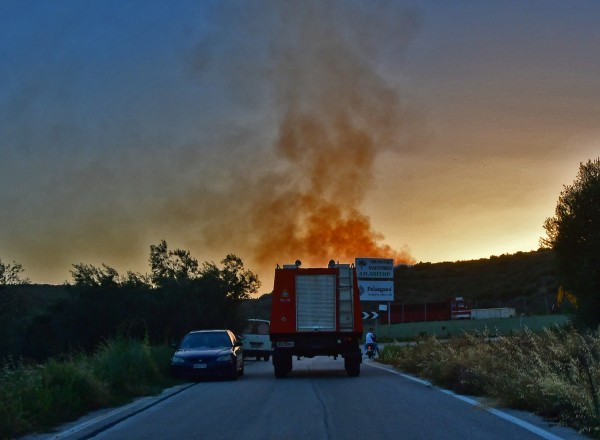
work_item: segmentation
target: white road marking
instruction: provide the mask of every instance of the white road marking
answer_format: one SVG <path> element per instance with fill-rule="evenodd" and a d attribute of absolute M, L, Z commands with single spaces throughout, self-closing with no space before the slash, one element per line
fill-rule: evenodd
<path fill-rule="evenodd" d="M 49 439 L 61 439 L 66 438 L 89 427 L 99 423 L 114 416 L 124 413 L 132 409 L 131 415 L 134 415 L 151 407 L 197 384 L 188 384 L 183 386 L 174 387 L 174 391 L 163 396 L 149 396 L 141 398 L 127 405 L 115 409 L 85 422 L 76 425 L 71 428 L 53 435 Z M 130 416 L 128 415 L 124 415 L 120 421 Z M 137 406 L 139 408 L 134 410 Z"/>
<path fill-rule="evenodd" d="M 504 412 L 496 409 L 483 406 L 476 400 L 468 397 L 457 394 L 451 391 L 440 388 L 425 380 L 403 373 L 369 362 L 366 364 L 372 367 L 381 369 L 388 372 L 429 387 L 436 387 L 441 392 L 460 400 L 483 409 L 507 421 L 517 425 L 547 440 L 563 440 L 562 438 L 532 424 L 519 419 Z"/>

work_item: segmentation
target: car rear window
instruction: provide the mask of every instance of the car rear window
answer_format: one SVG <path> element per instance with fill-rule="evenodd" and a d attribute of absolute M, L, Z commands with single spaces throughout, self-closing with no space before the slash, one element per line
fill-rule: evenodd
<path fill-rule="evenodd" d="M 181 345 L 182 348 L 190 348 L 213 347 L 231 347 L 232 345 L 231 341 L 229 337 L 226 333 L 218 333 L 196 333 L 188 335 L 183 341 Z"/>
<path fill-rule="evenodd" d="M 246 334 L 269 335 L 270 327 L 269 322 L 253 321 L 249 321 L 246 326 L 243 333 Z"/>

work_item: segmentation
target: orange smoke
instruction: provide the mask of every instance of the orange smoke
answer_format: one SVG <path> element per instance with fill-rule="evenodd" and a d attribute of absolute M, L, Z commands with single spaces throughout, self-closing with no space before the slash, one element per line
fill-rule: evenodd
<path fill-rule="evenodd" d="M 378 243 L 385 237 L 381 234 L 372 230 L 368 217 L 359 211 L 358 207 L 372 181 L 374 159 L 377 151 L 373 140 L 375 136 L 364 130 L 352 126 L 345 117 L 346 113 L 342 112 L 336 116 L 336 123 L 326 126 L 314 117 L 289 114 L 284 118 L 277 146 L 278 151 L 288 162 L 290 174 L 286 176 L 302 189 L 279 191 L 277 186 L 257 200 L 255 214 L 260 214 L 260 220 L 254 223 L 255 231 L 260 237 L 253 252 L 258 265 L 264 265 L 299 260 L 309 265 L 321 266 L 331 259 L 342 262 L 353 262 L 355 257 L 362 256 L 393 258 L 396 264 L 415 262 L 406 250 L 396 251 L 388 245 Z"/>
<path fill-rule="evenodd" d="M 235 136 L 231 149 L 238 150 L 238 142 L 246 143 L 253 154 L 248 157 L 238 156 L 230 165 L 232 179 L 222 184 L 213 193 L 204 186 L 198 187 L 196 203 L 189 203 L 187 198 L 177 205 L 178 218 L 198 218 L 204 246 L 210 249 L 224 248 L 241 256 L 252 270 L 270 274 L 277 263 L 289 263 L 299 259 L 306 265 L 323 267 L 330 259 L 349 264 L 358 256 L 393 258 L 396 264 L 414 262 L 407 250 L 396 250 L 383 243 L 383 235 L 373 230 L 368 217 L 360 208 L 373 185 L 376 159 L 384 151 L 403 151 L 412 116 L 401 99 L 397 87 L 388 83 L 378 68 L 377 50 L 391 43 L 400 53 L 416 28 L 414 15 L 393 8 L 388 14 L 366 6 L 355 15 L 347 13 L 340 15 L 335 2 L 303 2 L 300 8 L 293 3 L 277 3 L 281 19 L 276 38 L 269 38 L 268 77 L 272 92 L 260 102 L 270 104 L 268 114 L 276 118 L 264 133 L 276 133 L 272 145 L 253 145 L 252 139 Z M 373 20 L 369 33 L 360 32 L 366 18 Z M 230 151 L 230 145 L 222 143 L 222 151 Z M 201 212 L 189 212 L 198 205 Z"/>
<path fill-rule="evenodd" d="M 383 239 L 383 235 L 372 230 L 367 217 L 351 207 L 337 206 L 309 198 L 298 207 L 304 214 L 300 213 L 300 218 L 304 219 L 306 223 L 298 224 L 293 219 L 285 228 L 288 233 L 258 246 L 256 258 L 260 265 L 275 262 L 290 262 L 299 259 L 311 266 L 321 266 L 331 259 L 341 262 L 353 262 L 357 256 L 366 256 L 386 258 L 394 258 L 395 264 L 415 262 L 406 251 L 396 251 L 388 245 L 376 243 Z M 310 211 L 309 205 L 320 204 L 319 208 Z"/>

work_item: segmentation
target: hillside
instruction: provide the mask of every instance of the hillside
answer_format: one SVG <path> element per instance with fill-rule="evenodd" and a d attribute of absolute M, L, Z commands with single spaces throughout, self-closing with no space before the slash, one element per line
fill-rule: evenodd
<path fill-rule="evenodd" d="M 411 266 L 400 266 L 396 268 L 394 276 L 395 302 L 406 303 L 440 302 L 454 296 L 462 296 L 475 308 L 502 307 L 515 307 L 519 313 L 533 314 L 547 313 L 554 302 L 558 285 L 556 275 L 555 256 L 552 250 L 542 250 L 505 255 L 476 260 L 438 263 L 421 263 Z"/>
<path fill-rule="evenodd" d="M 518 314 L 544 314 L 549 312 L 555 300 L 558 285 L 556 277 L 555 258 L 554 251 L 543 249 L 542 250 L 490 257 L 486 259 L 437 263 L 420 263 L 410 266 L 397 266 L 394 271 L 395 303 L 409 303 L 442 302 L 454 296 L 463 296 L 473 308 L 508 307 L 515 307 Z M 260 298 L 245 301 L 244 310 L 247 317 L 270 319 L 270 294 L 264 294 Z M 376 310 L 376 304 L 363 304 L 363 310 Z"/>

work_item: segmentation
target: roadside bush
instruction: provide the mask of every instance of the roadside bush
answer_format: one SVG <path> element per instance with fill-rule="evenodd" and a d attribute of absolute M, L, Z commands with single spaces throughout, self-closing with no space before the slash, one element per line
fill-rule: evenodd
<path fill-rule="evenodd" d="M 483 334 L 472 334 L 443 343 L 433 338 L 421 338 L 412 346 L 386 346 L 382 353 L 382 361 L 390 363 L 400 369 L 429 379 L 435 384 L 462 393 L 485 396 L 500 405 L 531 411 L 600 439 L 600 408 L 599 403 L 600 381 L 600 331 L 582 334 L 572 329 L 548 329 L 540 333 L 526 331 L 516 336 L 497 338 L 490 338 Z"/>
<path fill-rule="evenodd" d="M 173 379 L 169 370 L 174 350 L 172 347 L 165 345 L 153 346 L 150 349 L 150 355 L 157 368 L 161 382 L 161 383 L 166 386 L 182 382 L 177 379 Z"/>
<path fill-rule="evenodd" d="M 80 358 L 63 361 L 51 360 L 40 369 L 43 389 L 38 402 L 39 406 L 36 410 L 40 415 L 48 415 L 39 421 L 41 425 L 50 426 L 60 421 L 71 420 L 88 411 L 96 409 L 110 402 L 110 395 L 105 383 L 94 375 L 86 358 Z"/>
<path fill-rule="evenodd" d="M 115 339 L 102 344 L 93 358 L 93 367 L 95 375 L 107 384 L 117 395 L 128 396 L 150 394 L 158 391 L 157 384 L 162 384 L 163 380 L 148 343 L 124 338 Z"/>
<path fill-rule="evenodd" d="M 162 388 L 180 383 L 169 376 L 168 370 L 173 350 L 166 346 L 150 347 L 146 341 L 138 341 L 123 338 L 103 343 L 92 357 L 81 354 L 62 359 L 51 359 L 43 365 L 28 364 L 8 358 L 0 367 L 0 439 L 14 438 L 29 432 L 46 429 L 60 423 L 72 420 L 92 410 L 124 402 L 133 397 L 158 393 Z"/>
<path fill-rule="evenodd" d="M 83 358 L 78 360 L 69 360 L 63 361 L 51 360 L 45 365 L 25 365 L 21 363 L 5 363 L 0 378 L 0 433 L 0 438 L 7 438 L 36 429 L 46 428 L 63 421 L 71 420 L 88 411 L 101 407 L 109 402 L 109 394 L 104 386 L 92 373 Z"/>
<path fill-rule="evenodd" d="M 0 372 L 0 412 L 0 438 L 11 438 L 16 434 L 27 432 L 36 425 L 32 419 L 32 409 L 29 402 L 35 402 L 42 387 L 41 379 L 41 375 L 38 367 L 27 367 L 10 359 L 6 359 Z"/>
<path fill-rule="evenodd" d="M 458 392 L 474 395 L 481 395 L 484 391 L 484 380 L 477 367 L 482 360 L 482 346 L 476 345 L 477 336 L 469 336 L 451 339 L 444 343 L 431 336 L 425 336 L 417 339 L 414 345 L 403 347 L 388 344 L 382 352 L 381 361 L 392 364 L 401 370 L 427 378 L 434 384 L 452 389 Z"/>
<path fill-rule="evenodd" d="M 583 335 L 573 329 L 566 330 L 547 330 L 538 334 L 528 332 L 513 338 L 503 338 L 493 345 L 493 355 L 499 361 L 493 370 L 480 370 L 487 377 L 486 393 L 504 405 L 529 410 L 566 425 L 572 426 L 589 434 L 600 435 L 597 398 L 600 384 L 598 348 L 599 333 Z"/>

